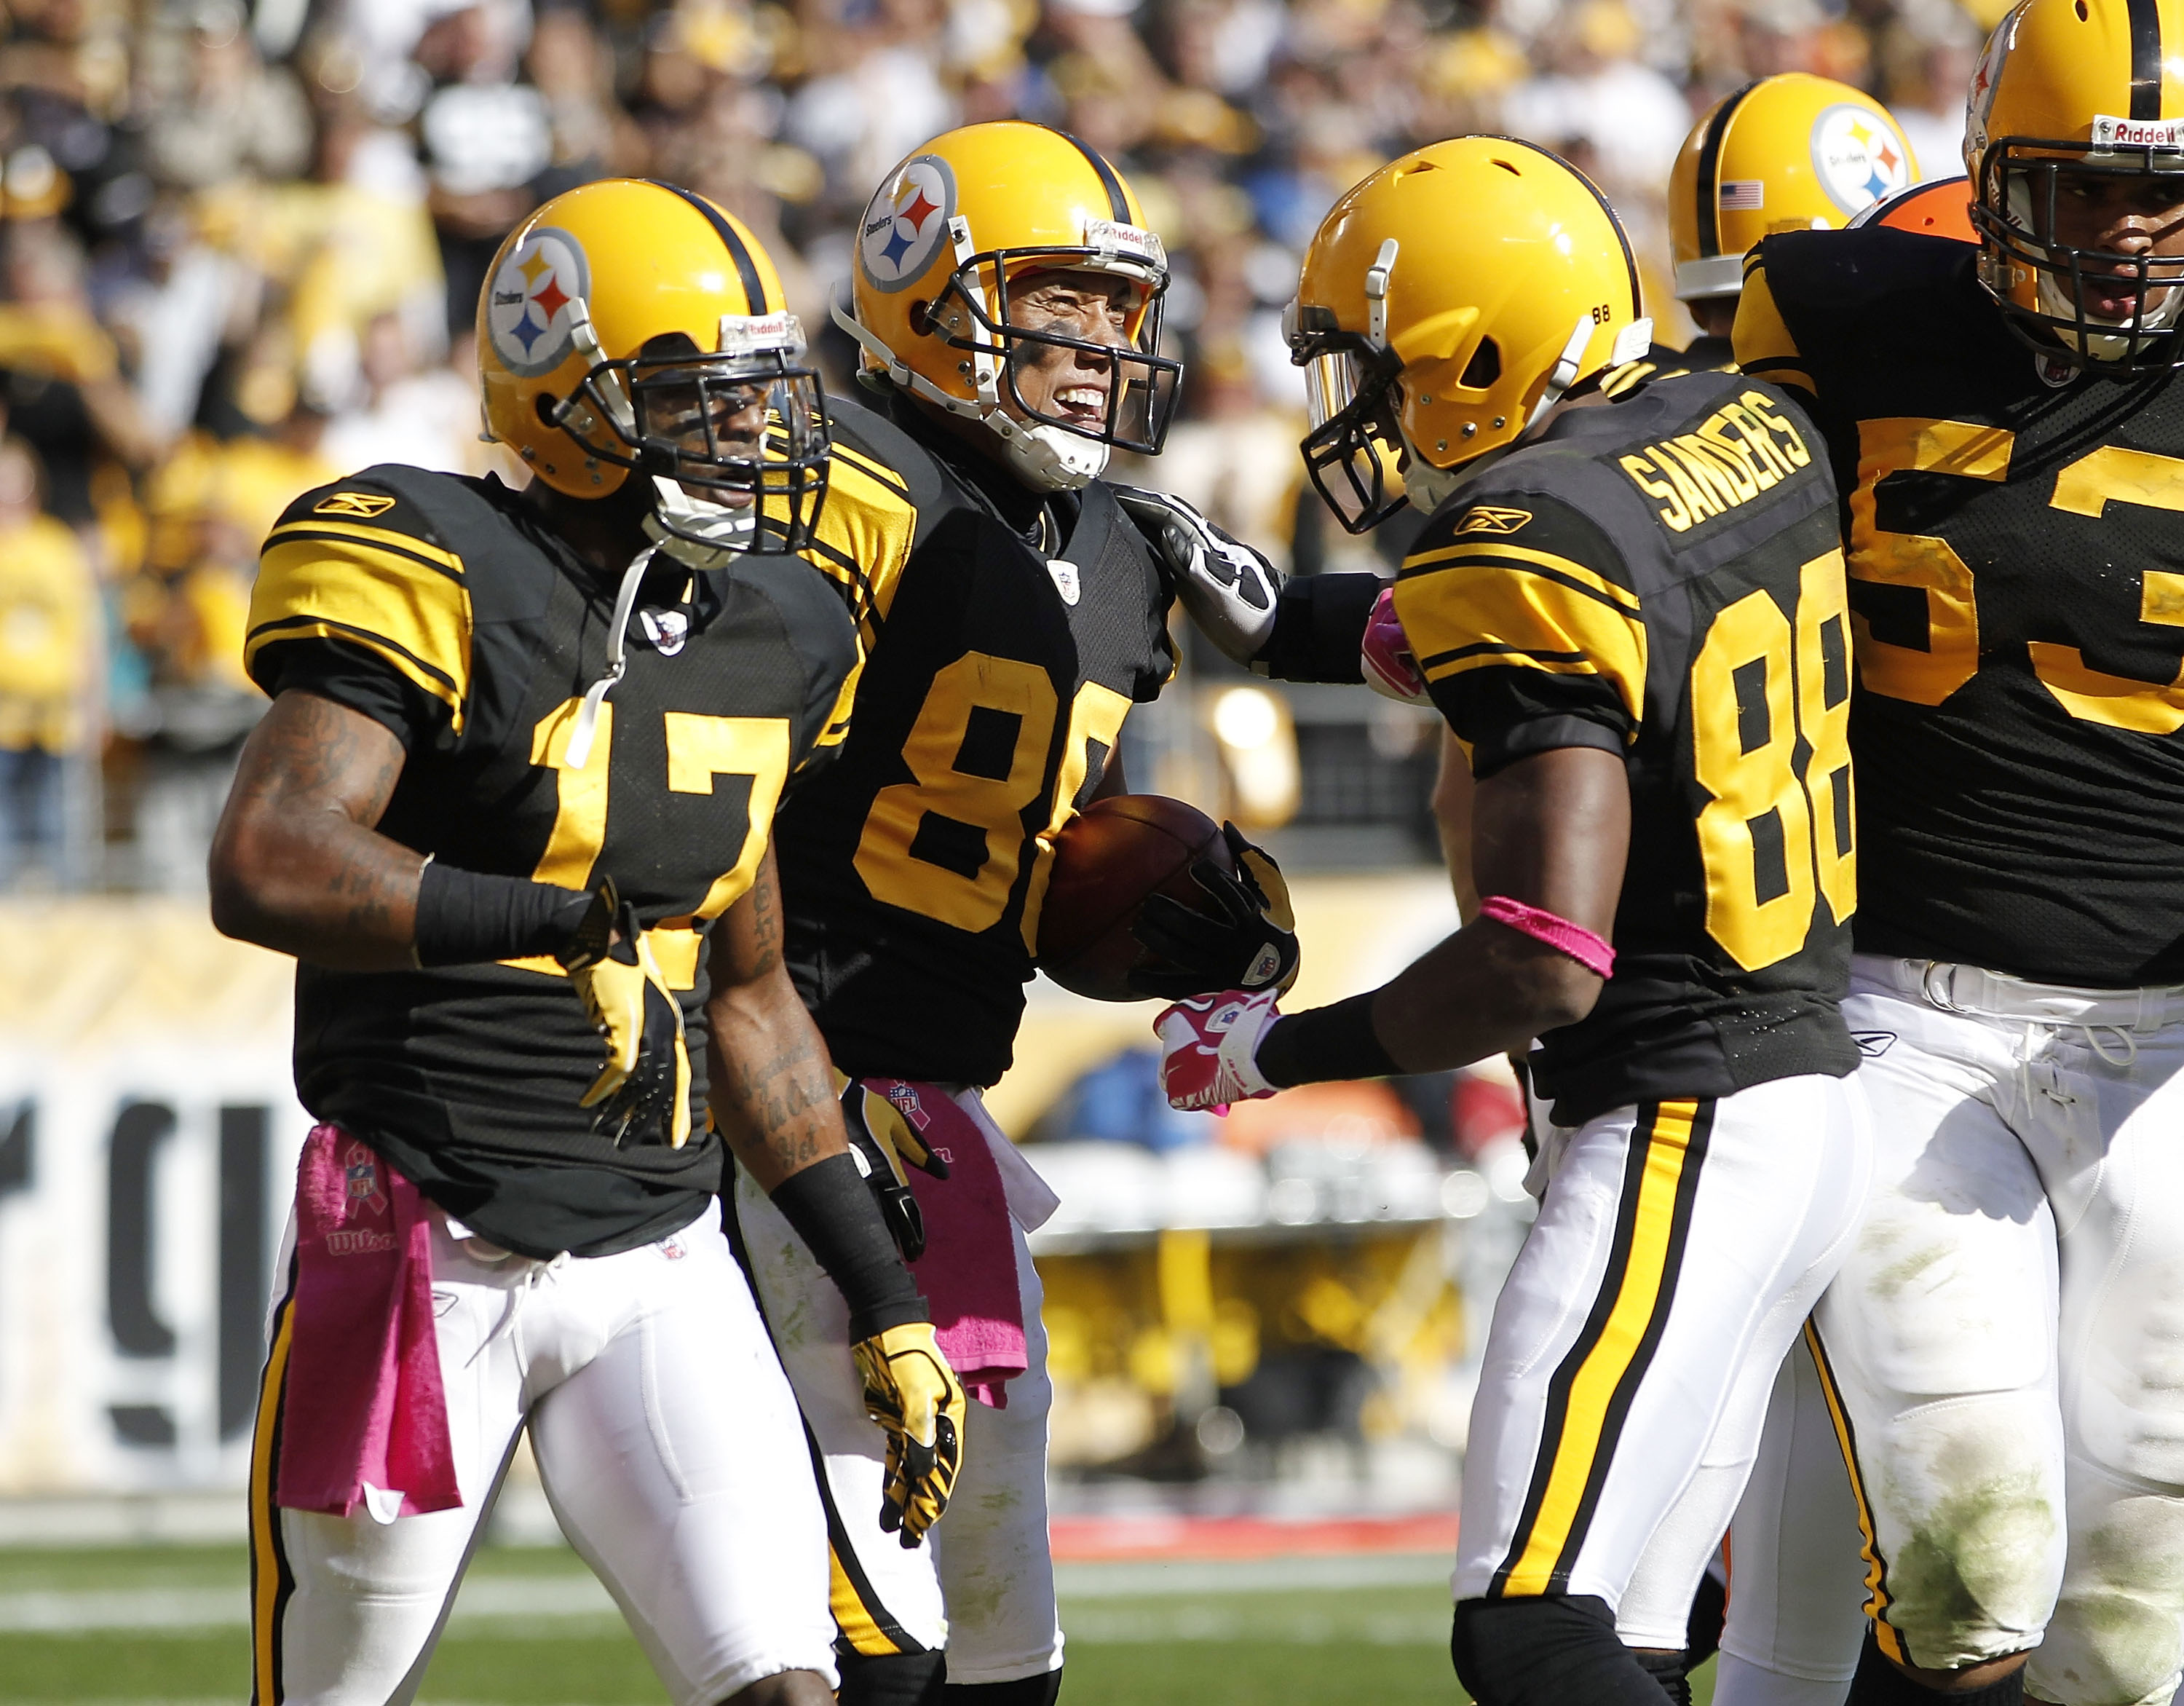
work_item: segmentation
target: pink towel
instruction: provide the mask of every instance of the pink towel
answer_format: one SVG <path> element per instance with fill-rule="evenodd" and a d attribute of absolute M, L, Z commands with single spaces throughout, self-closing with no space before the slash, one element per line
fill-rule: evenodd
<path fill-rule="evenodd" d="M 377 1520 L 457 1508 L 463 1503 L 454 1470 L 431 1291 L 431 1221 L 420 1191 L 364 1144 L 335 1125 L 314 1127 L 299 1157 L 297 1194 L 297 1272 L 291 1313 L 276 1491 L 279 1506 L 346 1517 L 364 1502 Z"/>
<path fill-rule="evenodd" d="M 984 1130 L 945 1090 L 933 1084 L 866 1078 L 866 1090 L 889 1101 L 950 1171 L 944 1180 L 912 1167 L 905 1170 L 926 1228 L 926 1250 L 912 1270 L 929 1307 L 939 1344 L 971 1397 L 994 1408 L 1006 1408 L 1006 1382 L 1028 1369 L 1028 1346 L 1011 1218 L 999 1170 Z"/>

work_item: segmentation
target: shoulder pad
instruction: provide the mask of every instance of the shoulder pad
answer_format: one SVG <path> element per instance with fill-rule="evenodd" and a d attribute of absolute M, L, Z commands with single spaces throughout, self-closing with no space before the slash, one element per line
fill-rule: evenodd
<path fill-rule="evenodd" d="M 1960 242 L 1880 226 L 1837 231 L 1782 232 L 1763 238 L 1747 267 L 1747 276 L 1763 267 L 1770 293 L 1786 314 L 1795 306 L 1838 315 L 1855 313 L 1904 293 L 1926 293 L 1971 276 L 1979 250 Z"/>
<path fill-rule="evenodd" d="M 448 708 L 454 731 L 460 733 L 468 695 L 475 616 L 471 578 L 462 556 L 450 547 L 443 499 L 483 507 L 482 500 L 454 477 L 407 468 L 380 467 L 305 493 L 289 506 L 265 542 L 253 590 L 244 655 L 247 670 L 265 646 L 300 639 L 332 640 L 364 650 Z"/>
<path fill-rule="evenodd" d="M 853 401 L 830 403 L 831 454 L 827 492 L 816 527 L 809 559 L 835 585 L 870 644 L 884 622 L 922 522 L 933 511 L 944 480 L 929 453 L 889 421 Z"/>

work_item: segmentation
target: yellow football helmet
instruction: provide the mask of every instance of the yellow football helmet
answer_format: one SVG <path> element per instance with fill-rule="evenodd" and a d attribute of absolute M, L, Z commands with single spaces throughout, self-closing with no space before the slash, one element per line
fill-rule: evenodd
<path fill-rule="evenodd" d="M 713 203 L 676 187 L 639 180 L 607 180 L 571 190 L 545 203 L 506 237 L 488 274 L 478 309 L 478 352 L 487 435 L 509 445 L 547 486 L 571 497 L 598 499 L 618 492 L 632 472 L 652 482 L 658 495 L 646 529 L 686 561 L 710 567 L 733 552 L 788 553 L 803 549 L 824 496 L 829 442 L 819 376 L 804 362 L 805 338 L 769 256 L 745 226 Z"/>
<path fill-rule="evenodd" d="M 1971 81 L 1964 156 L 1974 187 L 1972 217 L 1982 245 L 1981 276 L 2013 326 L 2039 350 L 2120 374 L 2184 367 L 2184 339 L 2171 337 L 2184 307 L 2184 260 L 2068 245 L 2058 237 L 2058 198 L 2085 195 L 2103 181 L 2133 181 L 2130 203 L 2151 223 L 2168 223 L 2184 203 L 2184 0 L 2023 0 L 1993 31 Z M 2100 279 L 2098 295 L 2119 311 L 2098 312 L 2086 285 L 2089 274 Z"/>
<path fill-rule="evenodd" d="M 1878 101 L 1848 85 L 1802 71 L 1758 79 L 1715 103 L 1687 136 L 1673 168 L 1669 194 L 1676 297 L 1684 301 L 1741 293 L 1743 257 L 1766 235 L 1784 231 L 1841 228 L 1861 210 L 1915 182 L 1919 172 L 1910 143 L 1897 122 Z"/>
<path fill-rule="evenodd" d="M 1100 153 L 1068 135 L 1036 124 L 1003 120 L 961 127 L 935 138 L 892 170 L 872 199 L 857 237 L 852 311 L 834 308 L 835 321 L 866 350 L 866 371 L 956 415 L 981 421 L 1006 444 L 1011 465 L 1030 484 L 1055 489 L 1081 486 L 1103 471 L 1111 447 L 1157 453 L 1173 410 L 1182 364 L 1159 354 L 1160 315 L 1169 276 L 1165 252 L 1128 186 Z M 1028 275 L 1058 269 L 1117 275 L 1133 286 L 1121 348 L 1011 324 L 1010 291 Z M 1015 380 L 1020 365 L 1056 348 L 1092 353 L 1114 364 L 1103 425 L 1095 430 L 1025 405 Z"/>
<path fill-rule="evenodd" d="M 1437 508 L 1457 483 L 1449 472 L 1508 446 L 1581 378 L 1645 353 L 1652 327 L 1641 311 L 1638 271 L 1627 239 L 1602 195 L 1580 172 L 1544 148 L 1505 137 L 1467 137 L 1431 145 L 1383 167 L 1342 196 L 1313 237 L 1285 326 L 1294 362 L 1306 369 L 1311 429 L 1301 447 L 1312 482 L 1348 532 L 1362 532 L 1403 505 L 1407 493 L 1391 491 L 1376 443 L 1403 453 L 1402 484 L 1421 510 Z"/>

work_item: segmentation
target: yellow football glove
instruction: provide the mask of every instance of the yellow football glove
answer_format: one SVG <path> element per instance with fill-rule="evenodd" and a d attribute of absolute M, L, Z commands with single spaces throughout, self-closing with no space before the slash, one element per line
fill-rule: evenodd
<path fill-rule="evenodd" d="M 887 1435 L 886 1474 L 880 1522 L 885 1531 L 899 1531 L 902 1547 L 913 1549 L 946 1508 L 961 1464 L 967 1396 L 937 1344 L 931 1324 L 914 1321 L 887 1329 L 855 1344 L 852 1352 L 863 1384 L 866 1412 Z"/>
<path fill-rule="evenodd" d="M 939 1179 L 949 1177 L 947 1163 L 931 1150 L 894 1101 L 878 1086 L 889 1081 L 849 1079 L 837 1071 L 836 1077 L 849 1143 L 901 1257 L 906 1263 L 919 1261 L 927 1244 L 922 1210 L 907 1182 L 905 1166 L 914 1166 Z"/>
<path fill-rule="evenodd" d="M 632 905 L 621 901 L 611 877 L 601 884 L 572 940 L 559 956 L 593 1025 L 604 1040 L 607 1059 L 578 1105 L 596 1111 L 592 1128 L 619 1146 L 631 1140 L 682 1147 L 689 1135 L 690 1064 L 680 1004 L 668 988 Z"/>

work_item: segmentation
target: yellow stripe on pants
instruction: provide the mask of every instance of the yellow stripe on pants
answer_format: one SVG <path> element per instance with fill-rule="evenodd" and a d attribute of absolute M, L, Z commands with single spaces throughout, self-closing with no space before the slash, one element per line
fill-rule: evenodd
<path fill-rule="evenodd" d="M 1662 1101 L 1643 1151 L 1643 1168 L 1622 1277 L 1612 1312 L 1571 1382 L 1546 1491 L 1514 1564 L 1508 1568 L 1498 1592 L 1504 1597 L 1537 1596 L 1546 1592 L 1570 1541 L 1596 1462 L 1615 1442 L 1606 1436 L 1609 1405 L 1638 1352 L 1668 1278 L 1667 1267 L 1696 1101 Z"/>
<path fill-rule="evenodd" d="M 1803 1330 L 1848 1475 L 1857 1508 L 1862 1542 L 1862 1555 L 1866 1564 L 1867 1614 L 1873 1624 L 1876 1642 L 1886 1656 L 1900 1664 L 1912 1663 L 1899 1636 L 1884 1616 L 1892 1599 L 1886 1585 L 1885 1564 L 1879 1548 L 1875 1519 L 1860 1473 L 1848 1419 L 1829 1361 L 1814 1325 L 1808 1319 Z"/>
<path fill-rule="evenodd" d="M 277 1636 L 287 1572 L 280 1538 L 280 1513 L 275 1503 L 276 1466 L 275 1452 L 292 1326 L 292 1299 L 283 1302 L 262 1382 L 253 1441 L 250 1478 L 250 1539 L 252 1555 L 252 1613 L 254 1670 L 253 1706 L 278 1706 L 284 1695 L 278 1665 Z"/>

